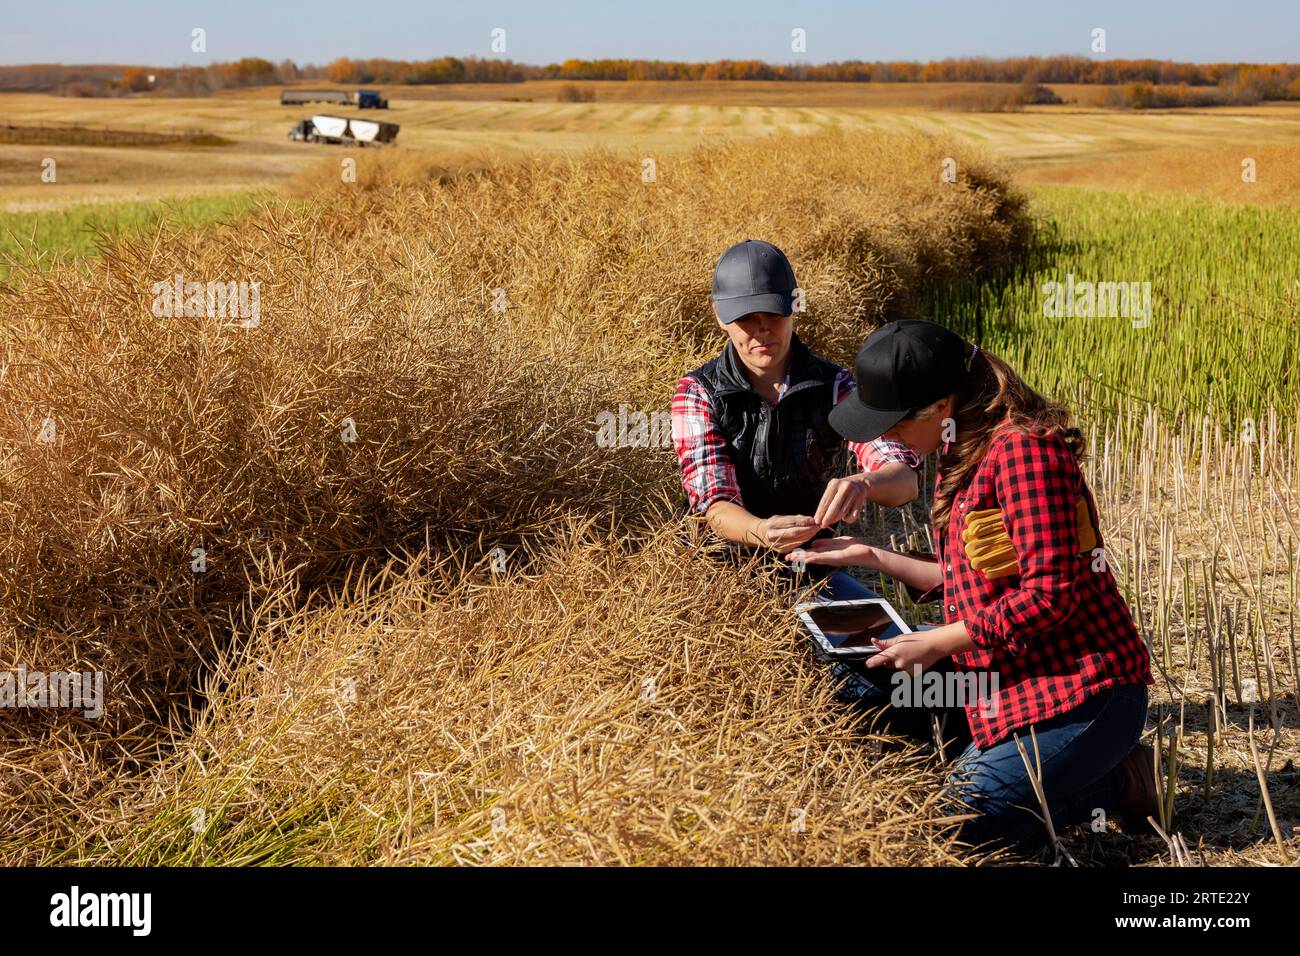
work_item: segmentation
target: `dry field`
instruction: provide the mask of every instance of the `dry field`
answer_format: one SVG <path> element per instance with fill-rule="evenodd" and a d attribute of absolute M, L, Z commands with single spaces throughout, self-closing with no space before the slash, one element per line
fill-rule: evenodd
<path fill-rule="evenodd" d="M 598 92 L 596 103 L 557 103 L 546 84 L 526 84 L 534 102 L 473 101 L 465 89 L 410 90 L 384 118 L 403 123 L 400 148 L 359 154 L 357 185 L 339 183 L 339 151 L 286 143 L 283 133 L 300 113 L 261 94 L 167 101 L 0 96 L 0 120 L 199 127 L 236 141 L 233 147 L 74 150 L 57 187 L 23 183 L 38 155 L 0 146 L 0 197 L 11 207 L 260 188 L 266 199 L 236 223 L 200 230 L 165 222 L 111 244 L 86 264 L 17 269 L 6 281 L 0 351 L 0 662 L 105 671 L 109 710 L 98 720 L 29 712 L 0 728 L 0 863 L 854 863 L 910 865 L 997 862 L 954 844 L 935 790 L 942 768 L 931 752 L 877 735 L 831 701 L 823 672 L 808 659 L 775 582 L 738 576 L 700 555 L 694 531 L 675 516 L 671 450 L 598 447 L 594 416 L 619 405 L 662 410 L 677 376 L 718 348 L 707 314 L 708 274 L 720 248 L 748 234 L 773 237 L 791 254 L 811 303 L 800 334 L 842 362 L 875 322 L 924 313 L 974 334 L 1076 407 L 1092 438 L 1087 471 L 1098 497 L 1107 549 L 1159 667 L 1149 731 L 1165 758 L 1171 843 L 1116 831 L 1067 835 L 1081 865 L 1294 864 L 1300 860 L 1300 728 L 1296 620 L 1300 615 L 1300 402 L 1295 383 L 1298 255 L 1294 154 L 1300 109 L 1280 107 L 1138 115 L 1053 106 L 1017 114 L 961 114 L 857 102 L 757 102 L 670 102 L 668 90 Z M 1101 279 L 1151 279 L 1161 308 L 1148 330 L 1120 320 L 1043 321 L 1036 288 L 1068 270 Z M 150 285 L 174 275 L 262 282 L 261 324 L 152 315 Z M 861 531 L 879 542 L 924 541 L 924 501 L 907 511 L 867 514 Z M 1259 190 L 1240 189 L 1240 150 L 1259 159 Z M 1164 189 L 1207 194 L 1232 204 L 1157 194 Z M 937 177 L 947 156 L 959 163 L 956 184 Z M 657 157 L 657 182 L 641 180 L 644 155 Z"/>
<path fill-rule="evenodd" d="M 557 103 L 558 82 L 495 84 L 399 88 L 389 89 L 391 108 L 382 118 L 402 124 L 397 151 L 424 153 L 445 166 L 478 165 L 501 158 L 602 147 L 640 157 L 672 154 L 702 143 L 749 139 L 777 132 L 811 133 L 827 129 L 924 132 L 968 141 L 1010 161 L 1016 170 L 1061 181 L 1085 181 L 1094 162 L 1103 163 L 1099 183 L 1123 187 L 1123 164 L 1103 165 L 1119 158 L 1170 149 L 1174 155 L 1205 149 L 1241 149 L 1247 155 L 1263 146 L 1300 141 L 1300 104 L 1140 113 L 1095 109 L 1087 104 L 1090 88 L 1062 86 L 1061 96 L 1081 102 L 1010 113 L 944 112 L 935 108 L 945 95 L 981 84 L 886 84 L 863 88 L 848 84 L 688 83 L 577 84 L 596 91 L 596 102 Z M 0 94 L 0 123 L 79 123 L 121 129 L 201 129 L 234 141 L 223 147 L 93 147 L 0 145 L 0 209 L 10 211 L 276 187 L 334 150 L 286 141 L 288 129 L 301 116 L 338 110 L 328 106 L 281 107 L 277 89 L 239 90 L 207 99 L 76 99 L 37 94 Z M 53 151 L 60 164 L 58 184 L 43 184 L 39 178 L 41 160 Z"/>
<path fill-rule="evenodd" d="M 1024 182 L 1064 184 L 1147 193 L 1176 192 L 1204 196 L 1232 203 L 1266 206 L 1300 207 L 1300 137 L 1293 136 L 1277 142 L 1243 138 L 1230 143 L 1208 143 L 1195 149 L 1185 145 L 1160 147 L 1144 152 L 1108 158 L 1064 161 L 1058 164 L 1026 169 L 1022 177 Z M 1254 180 L 1243 179 L 1243 161 L 1253 161 Z"/>

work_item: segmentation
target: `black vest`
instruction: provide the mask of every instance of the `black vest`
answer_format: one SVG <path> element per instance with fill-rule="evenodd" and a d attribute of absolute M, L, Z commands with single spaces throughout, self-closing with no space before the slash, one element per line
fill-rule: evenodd
<path fill-rule="evenodd" d="M 835 379 L 842 369 L 815 355 L 796 336 L 792 337 L 788 388 L 774 407 L 755 392 L 730 341 L 720 356 L 688 374 L 708 392 L 718 425 L 726 440 L 727 452 L 734 466 L 745 508 L 756 517 L 764 518 L 776 514 L 814 515 L 826 485 L 840 463 L 843 440 L 827 421 L 834 402 Z"/>

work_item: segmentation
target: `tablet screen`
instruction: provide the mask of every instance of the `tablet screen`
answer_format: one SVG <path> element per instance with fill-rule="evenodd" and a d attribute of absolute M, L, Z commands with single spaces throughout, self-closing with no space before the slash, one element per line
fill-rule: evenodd
<path fill-rule="evenodd" d="M 850 605 L 837 604 L 823 605 L 808 609 L 806 613 L 832 646 L 838 649 L 856 648 L 861 649 L 871 649 L 872 638 L 884 639 L 897 636 L 903 633 L 881 603 L 867 603 Z"/>

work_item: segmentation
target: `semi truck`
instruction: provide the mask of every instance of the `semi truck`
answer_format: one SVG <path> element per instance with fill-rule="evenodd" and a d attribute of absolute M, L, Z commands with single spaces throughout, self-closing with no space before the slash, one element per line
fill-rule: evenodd
<path fill-rule="evenodd" d="M 365 146 L 373 144 L 389 144 L 394 141 L 400 128 L 398 124 L 325 115 L 316 115 L 301 120 L 289 131 L 289 139 L 294 141 Z"/>
<path fill-rule="evenodd" d="M 281 92 L 281 105 L 299 105 L 314 102 L 324 102 L 355 106 L 360 109 L 374 108 L 388 109 L 388 101 L 380 92 L 372 90 L 318 90 L 286 89 Z"/>

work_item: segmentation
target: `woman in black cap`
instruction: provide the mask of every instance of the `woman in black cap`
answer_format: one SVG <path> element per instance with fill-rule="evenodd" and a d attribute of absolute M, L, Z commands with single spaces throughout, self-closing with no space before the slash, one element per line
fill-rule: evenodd
<path fill-rule="evenodd" d="M 1066 409 L 1031 390 L 1006 363 L 933 322 L 905 321 L 891 323 L 868 337 L 856 359 L 856 391 L 832 411 L 830 422 L 845 439 L 865 442 L 882 436 L 904 443 L 921 456 L 940 450 L 932 513 L 937 553 L 931 560 L 875 548 L 856 538 L 817 539 L 789 556 L 811 564 L 867 566 L 901 580 L 920 599 L 943 596 L 944 625 L 878 643 L 867 667 L 903 670 L 916 674 L 952 656 L 961 672 L 974 672 L 997 690 L 985 700 L 944 701 L 965 706 L 974 741 L 959 758 L 950 782 L 956 795 L 981 815 L 963 826 L 963 837 L 971 843 L 997 842 L 1025 850 L 1043 845 L 1045 829 L 1034 813 L 1039 804 L 1014 739 L 1036 736 L 1048 809 L 1057 828 L 1097 818 L 1098 809 L 1138 822 L 1155 810 L 1156 789 L 1151 751 L 1138 743 L 1146 720 L 1149 655 L 1104 558 L 1093 497 L 1078 466 L 1085 440 Z"/>

